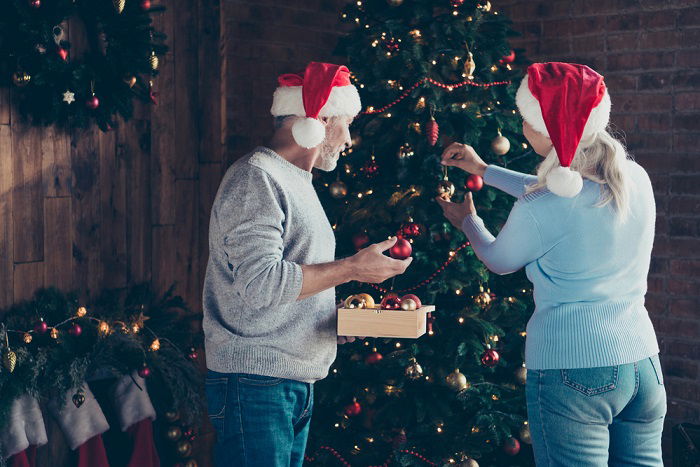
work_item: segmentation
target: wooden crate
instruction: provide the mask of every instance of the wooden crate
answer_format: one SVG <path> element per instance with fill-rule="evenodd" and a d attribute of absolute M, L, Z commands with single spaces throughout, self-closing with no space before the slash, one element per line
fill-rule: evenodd
<path fill-rule="evenodd" d="M 435 305 L 423 306 L 415 311 L 393 310 L 382 310 L 378 308 L 362 309 L 338 308 L 337 331 L 339 336 L 387 337 L 404 338 L 417 338 L 426 333 L 426 327 L 427 313 L 435 311 Z"/>

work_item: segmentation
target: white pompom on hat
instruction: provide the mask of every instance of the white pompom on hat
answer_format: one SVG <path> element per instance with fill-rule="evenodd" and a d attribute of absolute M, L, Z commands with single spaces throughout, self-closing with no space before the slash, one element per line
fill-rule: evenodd
<path fill-rule="evenodd" d="M 550 172 L 547 177 L 547 186 L 550 191 L 562 197 L 575 197 L 581 190 L 584 184 L 581 175 L 570 168 L 580 142 L 583 138 L 588 138 L 605 129 L 608 125 L 611 107 L 611 102 L 602 76 L 585 65 L 556 62 L 534 63 L 528 68 L 527 74 L 522 81 L 516 95 L 516 103 L 524 120 L 530 124 L 534 130 L 550 138 L 561 165 Z"/>
<path fill-rule="evenodd" d="M 321 117 L 342 116 L 355 116 L 361 111 L 361 103 L 358 91 L 350 81 L 350 73 L 347 67 L 328 63 L 312 62 L 307 65 L 303 76 L 296 74 L 283 74 L 278 79 L 279 86 L 274 93 L 271 111 L 273 116 L 282 116 L 293 115 L 306 118 L 299 118 L 292 126 L 292 134 L 298 145 L 307 148 L 313 148 L 322 143 L 325 138 L 325 126 L 317 119 Z"/>

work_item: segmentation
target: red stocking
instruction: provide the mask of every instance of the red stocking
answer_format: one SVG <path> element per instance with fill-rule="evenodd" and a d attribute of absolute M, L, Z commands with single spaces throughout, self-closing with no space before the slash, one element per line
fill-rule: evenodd
<path fill-rule="evenodd" d="M 77 467 L 109 467 L 108 461 L 102 438 L 100 434 L 94 436 L 78 447 L 77 451 L 78 455 Z"/>
<path fill-rule="evenodd" d="M 8 459 L 8 467 L 34 467 L 36 464 L 36 454 L 37 446 L 32 445 L 25 450 L 15 454 Z"/>
<path fill-rule="evenodd" d="M 152 422 L 150 418 L 146 418 L 128 428 L 127 431 L 131 436 L 134 443 L 131 458 L 127 467 L 159 467 L 160 463 L 153 436 Z"/>

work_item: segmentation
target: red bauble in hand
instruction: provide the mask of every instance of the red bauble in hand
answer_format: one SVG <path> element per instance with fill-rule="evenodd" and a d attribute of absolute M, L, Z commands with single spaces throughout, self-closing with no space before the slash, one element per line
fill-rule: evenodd
<path fill-rule="evenodd" d="M 481 360 L 482 364 L 489 367 L 493 367 L 497 365 L 500 359 L 500 356 L 496 350 L 488 348 L 482 355 Z"/>
<path fill-rule="evenodd" d="M 356 400 L 352 403 L 345 407 L 345 414 L 351 417 L 359 415 L 361 413 L 362 409 L 361 405 Z"/>
<path fill-rule="evenodd" d="M 471 174 L 467 179 L 466 184 L 466 188 L 472 191 L 479 191 L 483 186 L 484 182 L 481 176 L 475 174 Z"/>
<path fill-rule="evenodd" d="M 402 295 L 401 300 L 410 299 L 414 300 L 418 309 L 422 307 L 421 299 L 420 301 L 419 297 L 414 294 L 407 294 L 403 296 Z"/>
<path fill-rule="evenodd" d="M 520 450 L 520 444 L 518 440 L 513 437 L 509 437 L 505 442 L 503 449 L 508 455 L 514 456 L 518 454 Z"/>
<path fill-rule="evenodd" d="M 398 238 L 395 244 L 390 248 L 389 253 L 392 258 L 402 260 L 407 258 L 411 256 L 412 251 L 412 247 L 409 241 L 403 238 Z"/>
<path fill-rule="evenodd" d="M 399 310 L 401 307 L 401 300 L 396 293 L 388 293 L 382 300 L 380 304 L 380 309 L 393 310 Z"/>

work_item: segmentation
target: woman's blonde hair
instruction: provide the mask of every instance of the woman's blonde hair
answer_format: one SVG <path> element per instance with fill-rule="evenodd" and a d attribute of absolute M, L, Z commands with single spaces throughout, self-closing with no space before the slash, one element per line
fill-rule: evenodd
<path fill-rule="evenodd" d="M 599 208 L 612 202 L 620 220 L 626 219 L 629 213 L 629 199 L 628 184 L 625 163 L 630 158 L 623 144 L 605 129 L 596 133 L 587 139 L 581 141 L 571 165 L 571 169 L 580 173 L 582 177 L 593 181 L 601 185 L 601 200 L 595 205 Z M 526 187 L 526 194 L 543 189 L 547 186 L 546 179 L 551 170 L 560 165 L 556 152 L 553 148 L 537 168 L 538 181 Z"/>

